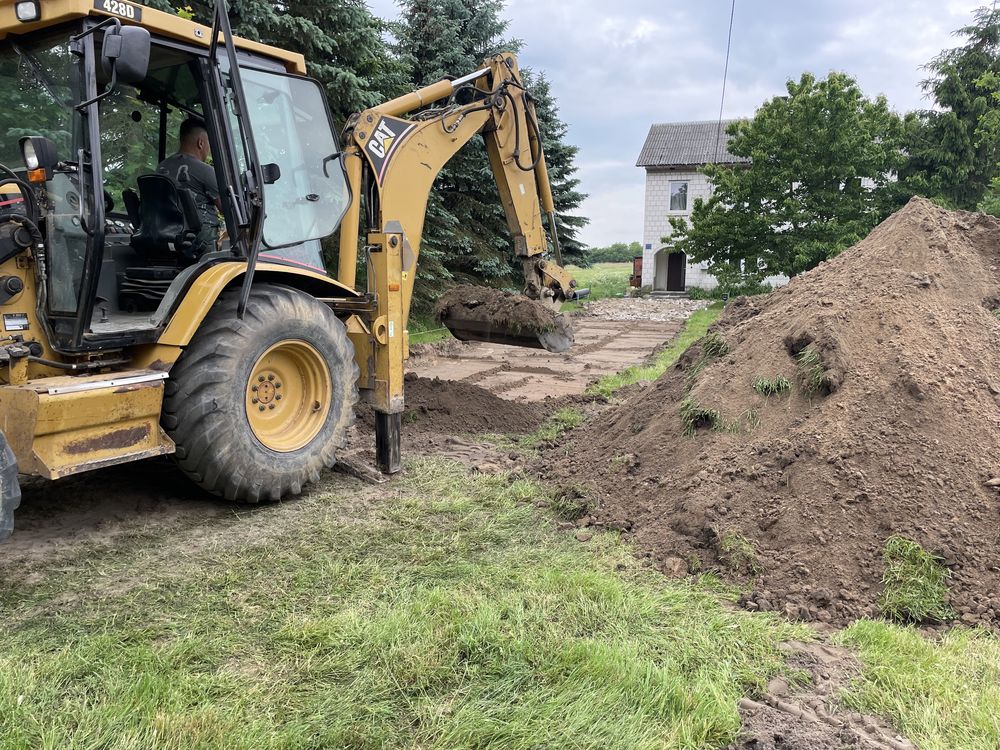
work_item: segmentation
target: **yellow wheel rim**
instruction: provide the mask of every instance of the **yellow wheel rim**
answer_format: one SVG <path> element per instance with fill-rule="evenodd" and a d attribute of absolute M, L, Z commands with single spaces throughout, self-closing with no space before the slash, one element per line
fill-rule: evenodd
<path fill-rule="evenodd" d="M 323 356 L 311 344 L 298 340 L 288 340 L 273 345 L 254 363 L 246 388 L 246 411 L 249 424 L 256 438 L 266 447 L 277 452 L 291 452 L 306 446 L 318 435 L 326 421 L 331 405 L 333 387 L 329 368 Z"/>

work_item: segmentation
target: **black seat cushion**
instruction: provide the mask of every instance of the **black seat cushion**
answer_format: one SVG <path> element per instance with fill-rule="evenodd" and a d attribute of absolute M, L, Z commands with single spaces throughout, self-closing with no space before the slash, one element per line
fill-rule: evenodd
<path fill-rule="evenodd" d="M 137 181 L 139 192 L 138 225 L 131 241 L 132 246 L 151 261 L 172 259 L 179 263 L 192 262 L 204 251 L 198 237 L 202 224 L 193 198 L 187 189 L 176 186 L 170 178 L 164 175 L 151 174 L 139 177 Z"/>

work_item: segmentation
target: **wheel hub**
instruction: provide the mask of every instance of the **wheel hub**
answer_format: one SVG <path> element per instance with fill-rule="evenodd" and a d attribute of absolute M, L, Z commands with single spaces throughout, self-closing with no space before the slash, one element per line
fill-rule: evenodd
<path fill-rule="evenodd" d="M 248 421 L 254 434 L 263 445 L 277 452 L 291 452 L 306 446 L 322 429 L 330 409 L 333 385 L 328 364 L 318 350 L 305 341 L 289 340 L 277 343 L 264 352 L 251 369 L 246 392 L 246 411 Z"/>

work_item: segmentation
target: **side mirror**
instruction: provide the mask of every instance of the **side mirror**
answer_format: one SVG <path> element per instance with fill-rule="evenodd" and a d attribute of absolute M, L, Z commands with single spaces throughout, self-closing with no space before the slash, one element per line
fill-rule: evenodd
<path fill-rule="evenodd" d="M 59 161 L 56 145 L 50 139 L 40 136 L 28 136 L 20 139 L 19 143 L 23 160 L 28 173 L 29 182 L 44 182 L 50 179 Z"/>
<path fill-rule="evenodd" d="M 102 52 L 102 63 L 106 76 L 116 76 L 118 81 L 130 85 L 141 83 L 147 75 L 150 57 L 151 40 L 149 31 L 145 28 L 133 26 L 122 26 L 109 29 L 104 38 Z"/>

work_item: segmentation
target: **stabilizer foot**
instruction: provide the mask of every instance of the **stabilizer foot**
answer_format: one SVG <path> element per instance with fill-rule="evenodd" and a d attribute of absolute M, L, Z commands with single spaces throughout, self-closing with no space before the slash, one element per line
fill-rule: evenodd
<path fill-rule="evenodd" d="M 401 455 L 401 413 L 388 414 L 376 410 L 376 461 L 379 470 L 387 475 L 397 473 L 402 470 Z"/>

